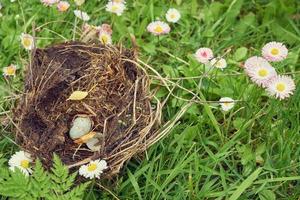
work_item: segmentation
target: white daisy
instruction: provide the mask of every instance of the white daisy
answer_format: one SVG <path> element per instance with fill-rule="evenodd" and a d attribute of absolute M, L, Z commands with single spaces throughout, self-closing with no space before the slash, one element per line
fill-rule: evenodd
<path fill-rule="evenodd" d="M 268 83 L 273 77 L 277 76 L 276 70 L 270 65 L 268 61 L 267 61 L 263 58 L 254 56 L 246 60 L 245 65 L 245 70 L 247 74 L 251 79 L 254 82 L 260 86 L 265 87 Z"/>
<path fill-rule="evenodd" d="M 31 35 L 23 33 L 22 33 L 20 37 L 21 38 L 21 42 L 24 48 L 28 50 L 32 50 L 34 47 L 34 39 Z"/>
<path fill-rule="evenodd" d="M 80 175 L 90 179 L 97 178 L 99 179 L 101 174 L 103 173 L 103 170 L 107 169 L 107 164 L 105 160 L 103 160 L 97 159 L 99 160 L 92 161 L 88 164 L 86 165 L 82 165 L 79 169 L 79 173 Z"/>
<path fill-rule="evenodd" d="M 166 18 L 168 22 L 176 23 L 181 17 L 181 16 L 180 12 L 176 9 L 175 8 L 171 8 L 167 11 L 166 16 Z"/>
<path fill-rule="evenodd" d="M 17 67 L 17 66 L 12 64 L 7 67 L 4 67 L 3 70 L 3 75 L 6 76 L 15 76 Z"/>
<path fill-rule="evenodd" d="M 204 64 L 209 62 L 209 59 L 210 61 L 213 57 L 213 53 L 211 49 L 209 48 L 204 47 L 200 48 L 196 51 L 195 56 L 195 57 L 199 62 Z"/>
<path fill-rule="evenodd" d="M 227 63 L 225 59 L 223 58 L 213 58 L 210 62 L 211 66 L 214 67 L 218 68 L 222 70 L 227 67 Z"/>
<path fill-rule="evenodd" d="M 10 158 L 8 162 L 9 166 L 9 169 L 13 171 L 17 168 L 21 170 L 22 173 L 27 176 L 31 173 L 32 173 L 32 171 L 30 167 L 30 163 L 33 161 L 30 154 L 26 152 L 22 151 L 18 151 L 20 152 L 17 152 Z"/>
<path fill-rule="evenodd" d="M 82 21 L 86 21 L 90 20 L 90 17 L 86 12 L 78 10 L 74 10 L 74 13 L 76 17 L 79 17 L 77 18 L 84 20 Z"/>
<path fill-rule="evenodd" d="M 228 97 L 223 97 L 218 101 L 222 102 L 220 104 L 223 111 L 228 111 L 234 107 L 234 103 L 235 104 L 233 99 Z"/>
<path fill-rule="evenodd" d="M 112 40 L 111 35 L 104 31 L 101 31 L 99 34 L 99 38 L 100 42 L 104 45 L 112 44 Z"/>
<path fill-rule="evenodd" d="M 277 62 L 280 61 L 284 60 L 287 56 L 288 54 L 288 50 L 284 44 L 283 43 L 275 42 L 268 42 L 262 49 L 262 53 L 263 57 L 269 61 Z"/>
<path fill-rule="evenodd" d="M 291 77 L 287 76 L 280 76 L 280 75 L 278 76 L 273 78 L 268 84 L 266 89 L 269 94 L 281 100 L 287 98 L 291 95 L 292 95 L 296 87 L 294 81 Z"/>
<path fill-rule="evenodd" d="M 114 1 L 109 1 L 106 6 L 106 11 L 113 13 L 119 16 L 121 16 L 124 11 L 126 7 L 124 3 L 122 1 L 121 3 Z"/>
<path fill-rule="evenodd" d="M 78 6 L 80 6 L 85 3 L 85 0 L 74 0 L 75 4 Z"/>
<path fill-rule="evenodd" d="M 168 34 L 170 31 L 170 27 L 167 23 L 160 21 L 153 21 L 155 22 L 151 22 L 147 27 L 148 32 L 152 33 L 152 34 L 157 36 L 159 35 Z"/>

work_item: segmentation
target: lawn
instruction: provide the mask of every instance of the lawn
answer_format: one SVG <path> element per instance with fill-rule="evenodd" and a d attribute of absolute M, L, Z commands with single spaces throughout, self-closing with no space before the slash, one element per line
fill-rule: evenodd
<path fill-rule="evenodd" d="M 300 77 L 300 0 L 130 0 L 126 1 L 126 9 L 120 17 L 105 10 L 106 0 L 88 0 L 77 9 L 73 0 L 69 2 L 71 6 L 66 12 L 59 12 L 55 6 L 46 7 L 38 0 L 1 0 L 0 34 L 0 69 L 12 64 L 18 65 L 15 77 L 0 77 L 0 129 L 0 173 L 8 168 L 7 160 L 20 148 L 14 141 L 12 111 L 23 89 L 25 69 L 29 62 L 30 51 L 26 51 L 21 45 L 20 34 L 27 33 L 36 36 L 37 47 L 42 48 L 56 43 L 80 38 L 80 31 L 83 21 L 75 17 L 73 10 L 78 9 L 87 12 L 90 17 L 89 24 L 93 25 L 110 24 L 113 30 L 112 37 L 113 44 L 121 44 L 128 48 L 136 45 L 139 50 L 139 60 L 152 68 L 147 68 L 152 80 L 151 89 L 156 92 L 155 96 L 162 102 L 169 95 L 168 99 L 162 113 L 162 125 L 172 119 L 186 104 L 190 107 L 167 135 L 143 153 L 132 158 L 122 169 L 118 177 L 108 180 L 93 180 L 81 195 L 83 199 L 139 199 L 143 200 L 158 199 L 220 199 L 298 200 L 300 195 Z M 251 56 L 261 56 L 261 48 L 271 41 L 282 42 L 288 49 L 287 58 L 282 61 L 271 63 L 278 74 L 291 76 L 295 82 L 296 88 L 291 96 L 281 100 L 269 95 L 266 90 L 252 82 L 245 72 L 244 63 Z M 169 8 L 176 8 L 182 14 L 178 23 L 169 23 L 171 30 L 168 34 L 156 36 L 147 31 L 148 23 L 157 20 L 166 21 L 165 15 Z M 195 52 L 201 47 L 211 48 L 215 56 L 221 56 L 228 62 L 225 69 L 211 68 L 195 60 Z M 219 101 L 223 97 L 229 97 L 235 100 L 234 107 L 228 111 L 222 111 Z M 7 194 L 0 189 L 0 199 L 7 199 L 10 195 L 17 199 L 26 198 Z M 0 177 L 0 186 L 4 187 L 5 178 Z M 10 186 L 18 194 L 18 186 Z M 37 195 L 31 199 L 38 199 Z"/>

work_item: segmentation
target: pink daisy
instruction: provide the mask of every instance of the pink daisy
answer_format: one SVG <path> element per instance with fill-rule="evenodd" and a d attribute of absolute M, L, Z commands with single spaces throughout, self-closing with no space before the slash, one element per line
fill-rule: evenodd
<path fill-rule="evenodd" d="M 211 49 L 209 48 L 204 47 L 200 48 L 196 51 L 195 56 L 197 60 L 201 63 L 205 64 L 206 63 L 213 58 L 213 53 Z"/>
<path fill-rule="evenodd" d="M 268 42 L 262 49 L 262 53 L 263 57 L 269 61 L 277 62 L 280 61 L 284 60 L 287 56 L 288 54 L 288 50 L 284 44 L 283 43 L 275 42 Z"/>

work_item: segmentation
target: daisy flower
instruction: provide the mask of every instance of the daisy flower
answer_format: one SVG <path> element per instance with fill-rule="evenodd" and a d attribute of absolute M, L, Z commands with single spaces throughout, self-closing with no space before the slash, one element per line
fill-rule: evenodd
<path fill-rule="evenodd" d="M 262 53 L 263 57 L 269 61 L 277 62 L 280 61 L 284 60 L 287 56 L 288 54 L 288 50 L 284 44 L 279 42 L 268 42 L 262 49 Z"/>
<path fill-rule="evenodd" d="M 181 18 L 181 14 L 180 13 L 177 9 L 173 8 L 171 8 L 167 11 L 166 15 L 166 18 L 168 22 L 175 23 Z"/>
<path fill-rule="evenodd" d="M 82 165 L 79 169 L 79 173 L 80 175 L 90 179 L 97 178 L 99 179 L 101 174 L 103 173 L 103 170 L 107 169 L 107 164 L 105 160 L 103 160 L 97 159 L 99 160 L 92 161 L 88 164 L 86 165 Z"/>
<path fill-rule="evenodd" d="M 218 101 L 222 102 L 220 104 L 223 111 L 228 111 L 234 107 L 234 103 L 235 104 L 233 99 L 229 97 L 223 97 Z"/>
<path fill-rule="evenodd" d="M 70 6 L 70 4 L 66 1 L 61 1 L 57 4 L 57 8 L 60 12 L 64 12 L 68 10 Z"/>
<path fill-rule="evenodd" d="M 78 6 L 80 6 L 85 3 L 85 0 L 74 0 L 75 4 Z"/>
<path fill-rule="evenodd" d="M 90 18 L 90 16 L 85 12 L 78 10 L 74 10 L 74 12 L 75 16 L 84 21 L 88 21 Z"/>
<path fill-rule="evenodd" d="M 23 33 L 21 35 L 21 42 L 24 48 L 28 50 L 32 50 L 34 47 L 34 39 L 31 35 Z"/>
<path fill-rule="evenodd" d="M 121 2 L 112 1 L 109 1 L 106 6 L 106 11 L 113 13 L 119 16 L 121 16 L 124 11 L 126 7 L 124 3 L 123 2 L 119 3 Z"/>
<path fill-rule="evenodd" d="M 3 70 L 3 75 L 6 76 L 15 76 L 17 67 L 17 66 L 12 64 L 7 67 L 4 67 Z"/>
<path fill-rule="evenodd" d="M 103 45 L 112 44 L 112 42 L 111 35 L 105 32 L 106 31 L 101 31 L 99 34 L 99 39 L 100 41 Z"/>
<path fill-rule="evenodd" d="M 153 21 L 155 22 L 151 22 L 147 27 L 148 32 L 152 33 L 153 35 L 157 36 L 165 34 L 168 34 L 170 31 L 170 27 L 167 23 L 160 21 Z"/>
<path fill-rule="evenodd" d="M 222 70 L 227 67 L 227 63 L 225 59 L 223 58 L 213 58 L 210 62 L 211 66 L 214 67 L 218 68 Z"/>
<path fill-rule="evenodd" d="M 57 3 L 60 1 L 58 0 L 41 0 L 41 4 L 42 3 L 46 6 L 52 6 L 52 5 Z"/>
<path fill-rule="evenodd" d="M 247 74 L 248 74 L 248 71 L 253 68 L 257 67 L 261 65 L 270 65 L 268 61 L 265 59 L 261 57 L 255 56 L 248 58 L 245 62 L 244 64 L 244 68 Z"/>
<path fill-rule="evenodd" d="M 210 48 L 202 47 L 204 48 L 200 48 L 196 51 L 195 56 L 195 58 L 201 63 L 205 64 L 206 63 L 213 58 L 213 53 L 211 49 Z"/>
<path fill-rule="evenodd" d="M 9 166 L 9 169 L 13 171 L 17 168 L 21 170 L 21 172 L 27 176 L 31 173 L 32 173 L 32 171 L 30 167 L 30 163 L 33 161 L 30 154 L 26 152 L 22 151 L 18 151 L 20 152 L 17 152 L 10 158 L 8 162 Z"/>
<path fill-rule="evenodd" d="M 251 79 L 254 82 L 260 86 L 265 87 L 268 83 L 273 77 L 277 76 L 277 74 L 274 68 L 264 59 L 260 57 L 256 57 L 256 56 L 248 59 L 245 63 L 245 70 L 247 74 Z"/>
<path fill-rule="evenodd" d="M 112 31 L 113 33 L 111 26 L 108 24 L 104 24 L 106 23 L 102 24 L 99 28 L 99 32 L 105 32 L 110 35 L 112 35 Z"/>
<path fill-rule="evenodd" d="M 268 84 L 266 89 L 269 94 L 281 100 L 287 98 L 291 95 L 292 95 L 296 87 L 294 81 L 291 77 L 287 76 L 279 76 L 281 75 L 274 77 Z"/>

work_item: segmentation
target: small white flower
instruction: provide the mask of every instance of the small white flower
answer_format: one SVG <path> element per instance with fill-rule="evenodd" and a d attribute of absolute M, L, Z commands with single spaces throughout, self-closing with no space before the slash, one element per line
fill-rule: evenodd
<path fill-rule="evenodd" d="M 7 67 L 4 67 L 3 70 L 3 75 L 6 76 L 15 76 L 17 67 L 17 66 L 12 64 Z"/>
<path fill-rule="evenodd" d="M 78 6 L 80 6 L 85 3 L 85 0 L 74 0 L 75 4 Z"/>
<path fill-rule="evenodd" d="M 228 111 L 234 107 L 234 103 L 235 104 L 233 99 L 228 97 L 223 97 L 218 101 L 222 102 L 220 104 L 223 111 Z"/>
<path fill-rule="evenodd" d="M 209 48 L 204 47 L 200 48 L 196 51 L 195 56 L 196 59 L 201 63 L 205 64 L 209 62 L 209 59 L 210 61 L 213 57 L 213 53 L 211 49 Z"/>
<path fill-rule="evenodd" d="M 171 8 L 167 11 L 166 16 L 166 18 L 168 22 L 176 23 L 181 18 L 181 14 L 180 13 L 177 9 L 173 8 Z"/>
<path fill-rule="evenodd" d="M 119 16 L 121 16 L 124 11 L 126 8 L 125 4 L 122 1 L 121 3 L 114 1 L 109 1 L 106 6 L 106 11 L 113 13 Z"/>
<path fill-rule="evenodd" d="M 214 67 L 218 68 L 222 70 L 227 67 L 227 63 L 225 59 L 223 58 L 213 58 L 210 62 L 211 66 Z"/>
<path fill-rule="evenodd" d="M 167 23 L 160 21 L 153 21 L 155 22 L 151 22 L 147 27 L 148 32 L 149 32 L 156 36 L 160 35 L 167 34 L 170 32 L 170 27 Z"/>
<path fill-rule="evenodd" d="M 281 100 L 287 98 L 291 95 L 292 95 L 296 87 L 294 81 L 291 77 L 287 76 L 280 76 L 280 75 L 278 76 L 273 78 L 268 84 L 266 89 L 269 94 Z"/>
<path fill-rule="evenodd" d="M 34 47 L 34 39 L 31 35 L 23 33 L 21 35 L 21 42 L 24 48 L 28 50 L 32 50 Z"/>
<path fill-rule="evenodd" d="M 99 160 L 92 161 L 88 164 L 86 165 L 82 165 L 79 169 L 79 173 L 80 175 L 90 179 L 97 178 L 99 179 L 101 174 L 103 173 L 103 170 L 107 169 L 107 164 L 105 160 L 103 160 L 97 159 Z"/>
<path fill-rule="evenodd" d="M 288 50 L 284 44 L 283 43 L 275 42 L 268 42 L 262 49 L 262 53 L 263 57 L 269 61 L 277 62 L 280 61 L 284 60 L 287 56 L 288 54 Z"/>
<path fill-rule="evenodd" d="M 260 86 L 265 87 L 271 79 L 277 76 L 276 70 L 264 59 L 260 57 L 250 57 L 245 63 L 245 70 L 247 74 L 251 79 L 254 82 Z"/>
<path fill-rule="evenodd" d="M 103 45 L 112 44 L 112 42 L 111 35 L 105 32 L 106 31 L 101 31 L 99 34 L 99 39 L 100 41 Z"/>
<path fill-rule="evenodd" d="M 33 161 L 30 154 L 26 152 L 22 151 L 18 151 L 20 152 L 17 152 L 10 158 L 8 162 L 9 166 L 9 169 L 13 171 L 17 168 L 21 170 L 22 173 L 27 176 L 31 173 L 32 173 L 32 171 L 30 167 L 30 163 Z"/>
<path fill-rule="evenodd" d="M 90 20 L 90 16 L 85 12 L 78 10 L 74 10 L 74 12 L 75 16 L 84 21 L 86 21 Z"/>

